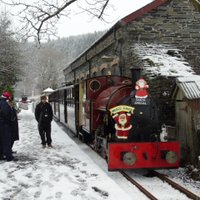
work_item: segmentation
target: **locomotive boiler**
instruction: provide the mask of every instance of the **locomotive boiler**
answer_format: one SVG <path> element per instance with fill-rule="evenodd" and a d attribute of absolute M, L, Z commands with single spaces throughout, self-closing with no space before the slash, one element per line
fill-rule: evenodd
<path fill-rule="evenodd" d="M 59 100 L 55 100 L 57 95 L 50 96 L 50 102 L 54 104 L 58 107 L 59 102 L 63 102 L 63 106 L 59 107 L 58 113 L 64 113 L 63 121 L 69 127 L 73 126 L 68 122 L 74 123 L 73 131 L 85 142 L 89 143 L 100 154 L 107 160 L 109 170 L 131 169 L 140 168 L 178 168 L 180 159 L 180 149 L 179 142 L 168 138 L 166 125 L 160 123 L 159 116 L 159 110 L 154 99 L 149 95 L 149 85 L 140 75 L 140 69 L 134 69 L 132 72 L 132 78 L 117 76 L 102 76 L 90 78 L 78 84 L 66 87 L 57 91 Z M 72 92 L 68 93 L 68 87 Z M 63 101 L 59 98 L 63 95 Z"/>

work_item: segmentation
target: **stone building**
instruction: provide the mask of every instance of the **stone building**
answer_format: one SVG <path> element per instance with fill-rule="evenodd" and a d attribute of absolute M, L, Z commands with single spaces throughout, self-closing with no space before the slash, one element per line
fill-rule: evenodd
<path fill-rule="evenodd" d="M 142 75 L 147 80 L 150 87 L 150 93 L 159 103 L 161 123 L 166 123 L 176 127 L 175 120 L 175 102 L 171 100 L 171 94 L 175 86 L 175 78 L 181 76 L 189 76 L 193 74 L 200 74 L 200 3 L 196 0 L 154 0 L 153 2 L 123 18 L 112 27 L 98 40 L 64 69 L 66 85 L 73 84 L 90 77 L 101 75 L 114 75 L 131 76 L 130 69 L 136 67 L 142 68 Z"/>

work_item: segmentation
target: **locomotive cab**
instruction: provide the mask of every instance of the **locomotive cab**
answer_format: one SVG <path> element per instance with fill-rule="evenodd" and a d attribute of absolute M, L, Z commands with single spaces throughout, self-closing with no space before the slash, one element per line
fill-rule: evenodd
<path fill-rule="evenodd" d="M 102 128 L 102 127 L 106 126 L 107 117 L 108 109 L 117 105 L 119 101 L 123 100 L 126 97 L 130 95 L 132 87 L 131 84 L 131 79 L 126 77 L 114 76 L 101 76 L 99 77 L 91 78 L 86 80 L 85 90 L 83 95 L 85 98 L 83 101 L 83 121 L 82 128 L 86 134 L 90 135 L 90 137 L 94 139 L 96 130 L 99 132 L 98 129 Z M 104 130 L 101 134 L 101 135 L 105 133 Z"/>

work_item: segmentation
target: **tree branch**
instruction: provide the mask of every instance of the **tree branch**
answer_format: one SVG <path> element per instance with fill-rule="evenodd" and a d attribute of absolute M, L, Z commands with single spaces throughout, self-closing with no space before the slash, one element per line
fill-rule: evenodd
<path fill-rule="evenodd" d="M 103 14 L 105 9 L 107 6 L 109 2 L 109 0 L 107 0 L 103 6 L 103 7 L 99 16 L 97 17 L 100 18 L 101 18 Z"/>
<path fill-rule="evenodd" d="M 48 0 L 36 0 L 32 3 L 26 3 L 26 0 L 0 0 L 0 2 L 10 7 L 14 8 L 14 12 L 15 12 L 14 16 L 19 16 L 21 19 L 21 25 L 20 32 L 23 38 L 36 37 L 40 45 L 41 38 L 42 40 L 45 35 L 46 36 L 56 35 L 56 25 L 59 20 L 61 16 L 68 16 L 72 11 L 66 8 L 71 8 L 74 3 L 76 2 L 81 4 L 81 1 L 84 6 L 80 6 L 78 7 L 87 12 L 100 19 L 103 19 L 103 15 L 107 6 L 108 6 L 109 0 L 84 0 L 85 3 L 80 0 L 51 0 L 51 4 Z M 16 9 L 18 11 L 16 14 Z M 87 5 L 89 6 L 87 9 Z"/>

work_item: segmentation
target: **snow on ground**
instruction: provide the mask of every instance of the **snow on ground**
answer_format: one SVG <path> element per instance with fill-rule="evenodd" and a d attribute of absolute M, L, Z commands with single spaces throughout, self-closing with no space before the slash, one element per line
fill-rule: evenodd
<path fill-rule="evenodd" d="M 16 157 L 19 160 L 10 162 L 0 161 L 0 200 L 122 200 L 147 200 L 148 198 L 141 193 L 137 188 L 132 185 L 118 172 L 108 172 L 106 162 L 88 147 L 84 144 L 77 140 L 75 141 L 69 136 L 66 133 L 63 128 L 54 122 L 52 122 L 52 136 L 54 148 L 50 149 L 48 148 L 42 149 L 35 119 L 31 109 L 27 110 L 22 110 L 19 114 L 19 119 L 20 140 L 15 142 L 13 150 L 17 152 Z M 196 182 L 184 181 L 187 188 L 198 194 L 200 182 Z M 176 177 L 177 174 L 183 170 L 180 169 L 171 171 L 167 170 L 166 173 L 170 172 L 172 177 Z M 171 200 L 171 198 L 164 197 L 161 193 L 161 199 L 167 200 Z M 178 199 L 174 193 L 173 199 L 183 200 L 186 198 Z M 155 183 L 152 183 L 150 187 L 154 187 Z M 183 173 L 181 177 L 185 177 Z M 180 178 L 177 182 L 181 182 Z M 146 182 L 148 183 L 148 178 Z"/>
<path fill-rule="evenodd" d="M 13 150 L 17 152 L 16 157 L 19 161 L 4 162 L 6 161 L 0 161 L 0 200 L 55 200 L 59 199 L 64 200 L 100 200 L 104 199 L 111 200 L 119 200 L 124 199 L 128 200 L 139 199 L 148 199 L 135 188 L 129 185 L 126 180 L 121 177 L 118 172 L 106 172 L 106 164 L 104 160 L 99 161 L 105 166 L 103 171 L 96 162 L 80 149 L 83 148 L 88 148 L 83 143 L 81 148 L 54 122 L 52 122 L 52 136 L 54 148 L 50 149 L 48 148 L 42 149 L 35 119 L 33 114 L 30 109 L 28 110 L 22 110 L 19 114 L 19 119 L 20 141 L 15 142 Z M 120 188 L 131 187 L 132 193 Z M 115 180 L 115 176 L 118 181 L 121 181 L 119 186 Z"/>

